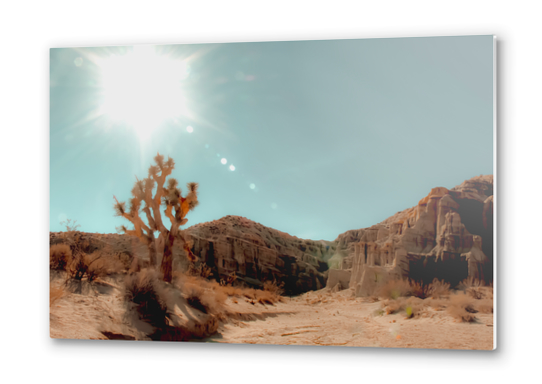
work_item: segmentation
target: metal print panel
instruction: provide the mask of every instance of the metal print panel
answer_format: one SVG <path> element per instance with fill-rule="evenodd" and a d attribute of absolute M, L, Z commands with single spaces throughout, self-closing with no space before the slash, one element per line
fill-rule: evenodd
<path fill-rule="evenodd" d="M 50 55 L 50 333 L 52 338 L 169 341 L 367 347 L 494 350 L 494 277 L 495 262 L 494 213 L 494 36 L 444 37 L 66 48 L 53 48 Z"/>

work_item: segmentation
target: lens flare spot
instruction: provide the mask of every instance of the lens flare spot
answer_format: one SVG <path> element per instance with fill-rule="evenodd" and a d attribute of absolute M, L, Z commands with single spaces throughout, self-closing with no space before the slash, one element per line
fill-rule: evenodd
<path fill-rule="evenodd" d="M 221 163 L 225 165 L 226 163 L 227 165 L 227 159 L 226 158 L 222 158 L 221 161 Z"/>
<path fill-rule="evenodd" d="M 77 57 L 74 61 L 74 65 L 78 67 L 82 66 L 83 64 L 83 58 L 79 57 Z"/>
<path fill-rule="evenodd" d="M 278 209 L 278 204 L 276 203 L 272 203 L 271 206 L 272 209 L 274 210 Z"/>
<path fill-rule="evenodd" d="M 256 187 L 254 183 L 252 183 L 249 185 L 250 189 L 254 190 Z"/>
<path fill-rule="evenodd" d="M 187 127 L 186 129 L 188 133 L 192 133 L 193 131 L 194 130 L 192 126 L 187 126 Z"/>
<path fill-rule="evenodd" d="M 229 168 L 231 171 L 235 171 L 235 169 L 236 169 L 234 165 L 230 165 Z"/>

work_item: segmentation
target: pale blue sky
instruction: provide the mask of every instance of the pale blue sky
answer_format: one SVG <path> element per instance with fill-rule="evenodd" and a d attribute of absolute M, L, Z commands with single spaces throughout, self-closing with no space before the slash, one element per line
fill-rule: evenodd
<path fill-rule="evenodd" d="M 333 240 L 343 231 L 369 226 L 415 204 L 435 186 L 452 187 L 473 176 L 493 173 L 493 36 L 450 37 L 215 44 L 176 45 L 153 47 L 156 56 L 169 61 L 185 73 L 180 80 L 175 72 L 170 83 L 181 88 L 187 104 L 147 133 L 144 138 L 128 123 L 99 112 L 112 87 L 104 83 L 104 67 L 119 57 L 125 58 L 119 77 L 135 74 L 128 87 L 126 108 L 138 118 L 148 112 L 136 100 L 162 105 L 159 93 L 151 97 L 145 90 L 148 78 L 160 80 L 170 72 L 151 73 L 136 63 L 133 47 L 85 48 L 51 49 L 50 130 L 50 230 L 61 230 L 60 221 L 67 217 L 78 221 L 81 231 L 111 233 L 123 220 L 113 216 L 113 195 L 127 201 L 136 176 L 143 179 L 156 151 L 173 157 L 177 165 L 173 174 L 183 186 L 190 181 L 200 182 L 200 205 L 188 215 L 188 225 L 219 219 L 226 215 L 239 215 L 302 238 Z"/>

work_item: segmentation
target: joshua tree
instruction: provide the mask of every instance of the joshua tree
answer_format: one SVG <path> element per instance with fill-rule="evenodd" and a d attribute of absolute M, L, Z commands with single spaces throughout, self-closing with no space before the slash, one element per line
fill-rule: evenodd
<path fill-rule="evenodd" d="M 127 210 L 125 202 L 119 202 L 114 195 L 115 202 L 114 207 L 117 216 L 123 217 L 132 223 L 135 228 L 129 229 L 124 226 L 117 228 L 122 232 L 136 237 L 142 242 L 148 246 L 151 266 L 155 267 L 157 262 L 157 252 L 155 232 L 159 231 L 159 240 L 164 242 L 164 248 L 161 266 L 161 271 L 164 281 L 171 282 L 172 276 L 172 251 L 175 240 L 179 240 L 183 246 L 190 261 L 194 262 L 195 258 L 182 234 L 180 227 L 188 221 L 185 217 L 187 213 L 198 205 L 197 192 L 198 184 L 193 182 L 187 184 L 188 192 L 184 198 L 181 194 L 181 190 L 178 186 L 178 181 L 173 178 L 166 179 L 173 171 L 175 163 L 170 157 L 166 162 L 163 155 L 158 154 L 154 157 L 155 165 L 151 165 L 148 171 L 148 177 L 142 180 L 137 179 L 131 192 L 132 196 Z M 169 220 L 171 224 L 168 230 L 162 219 L 160 206 L 165 206 L 163 212 Z M 147 223 L 140 217 L 140 213 L 145 213 Z"/>

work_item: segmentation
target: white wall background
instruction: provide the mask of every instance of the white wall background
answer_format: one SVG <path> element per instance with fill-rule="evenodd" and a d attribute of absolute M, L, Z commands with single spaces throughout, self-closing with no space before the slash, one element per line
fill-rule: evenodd
<path fill-rule="evenodd" d="M 542 265 L 538 246 L 541 180 L 539 171 L 541 146 L 540 91 L 541 87 L 540 4 L 535 1 L 371 1 L 223 1 L 117 1 L 97 0 L 86 2 L 51 0 L 30 2 L 3 2 L 0 12 L 0 106 L 1 206 L 0 210 L 1 242 L 1 336 L 2 354 L 0 374 L 2 382 L 67 382 L 76 383 L 120 381 L 144 382 L 170 380 L 174 382 L 198 381 L 235 382 L 363 382 L 432 381 L 442 383 L 461 381 L 538 380 L 542 286 L 537 281 Z M 49 181 L 48 166 L 48 49 L 55 46 L 114 45 L 145 43 L 180 43 L 460 35 L 465 34 L 494 34 L 498 36 L 499 60 L 499 203 L 499 314 L 498 350 L 491 352 L 479 352 L 228 345 L 56 341 L 48 337 L 48 269 L 47 265 Z"/>

